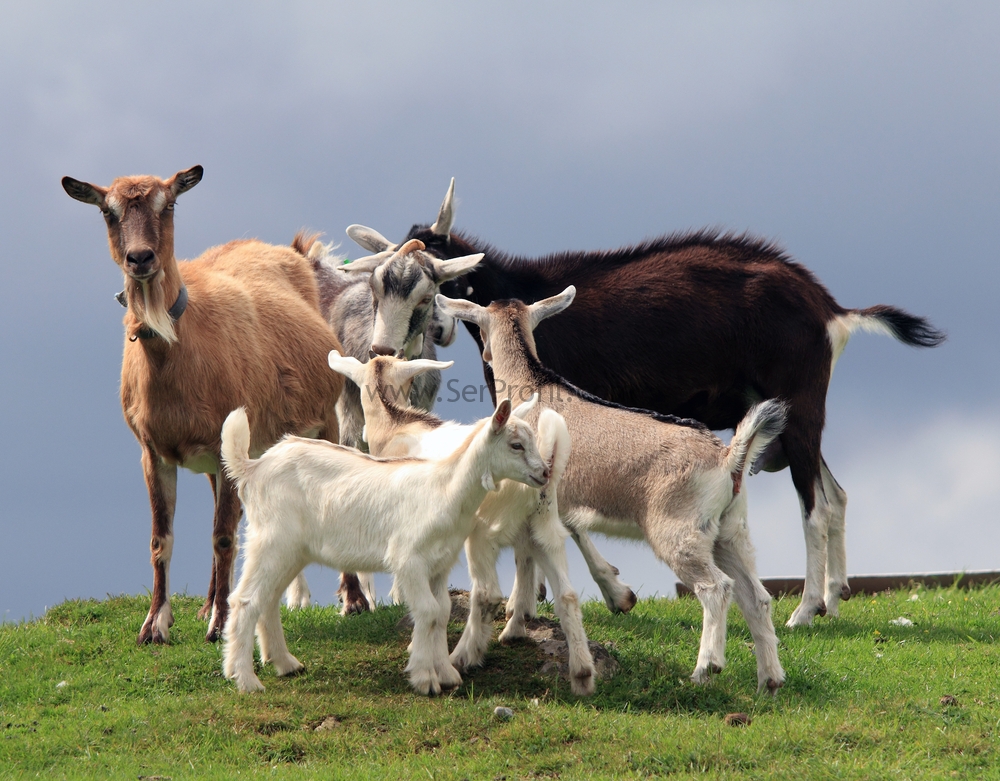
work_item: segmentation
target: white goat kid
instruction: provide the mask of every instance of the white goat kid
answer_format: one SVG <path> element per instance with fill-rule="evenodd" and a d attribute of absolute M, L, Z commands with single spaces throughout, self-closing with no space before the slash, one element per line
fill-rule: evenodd
<path fill-rule="evenodd" d="M 457 334 L 457 321 L 436 311 L 434 297 L 443 283 L 469 271 L 482 259 L 483 254 L 443 261 L 425 252 L 422 241 L 410 241 L 401 246 L 393 244 L 372 229 L 353 224 L 346 230 L 354 240 L 377 254 L 344 264 L 327 253 L 312 260 L 321 286 L 329 303 L 325 316 L 341 342 L 343 353 L 367 362 L 370 354 L 391 355 L 406 358 L 436 359 L 436 346 L 450 346 Z M 337 413 L 340 425 L 340 443 L 367 450 L 362 434 L 363 416 L 358 386 L 348 382 L 337 403 Z M 339 592 L 343 596 L 343 614 L 375 610 L 376 602 L 373 580 L 369 574 L 353 575 L 343 572 Z M 414 406 L 431 410 L 438 395 L 440 375 L 433 371 L 423 374 L 413 386 L 408 398 Z M 289 607 L 303 607 L 309 604 L 309 591 L 304 575 L 294 581 L 287 594 Z"/>
<path fill-rule="evenodd" d="M 496 562 L 501 548 L 514 546 L 520 561 L 537 562 L 553 587 L 553 606 L 567 638 L 571 689 L 577 696 L 594 693 L 594 667 L 583 625 L 578 596 L 569 579 L 565 542 L 568 533 L 559 518 L 556 491 L 570 454 L 570 436 L 562 416 L 547 408 L 538 413 L 538 449 L 543 460 L 550 465 L 551 475 L 543 490 L 506 479 L 487 495 L 476 513 L 476 521 L 465 545 L 472 586 L 469 615 L 464 631 L 449 660 L 460 670 L 481 665 L 492 636 L 492 615 L 503 598 L 496 572 Z M 350 379 L 362 389 L 366 434 L 372 454 L 445 459 L 468 438 L 474 426 L 443 422 L 426 411 L 405 407 L 411 381 L 422 372 L 447 368 L 453 363 L 424 360 L 401 361 L 390 357 L 374 357 L 365 365 L 334 350 L 329 355 L 330 366 Z M 522 602 L 507 609 L 509 620 L 499 640 L 507 644 L 526 634 L 525 616 L 534 613 L 535 597 L 529 588 L 519 591 Z M 532 412 L 538 396 L 516 408 L 513 415 L 522 418 Z"/>
<path fill-rule="evenodd" d="M 246 511 L 245 558 L 241 579 L 229 599 L 231 614 L 225 630 L 224 673 L 244 692 L 264 689 L 253 670 L 253 641 L 256 627 L 263 661 L 272 661 L 279 675 L 288 675 L 304 668 L 288 651 L 281 626 L 279 600 L 282 592 L 305 565 L 315 562 L 346 571 L 377 571 L 394 573 L 414 621 L 408 671 L 411 685 L 420 694 L 434 694 L 461 684 L 461 676 L 448 659 L 446 630 L 451 607 L 446 581 L 463 543 L 473 528 L 475 510 L 497 481 L 510 479 L 540 487 L 546 483 L 550 472 L 537 452 L 534 435 L 528 423 L 511 417 L 511 404 L 501 401 L 492 417 L 480 421 L 460 448 L 443 461 L 373 458 L 346 447 L 297 437 L 286 437 L 256 460 L 249 458 L 250 431 L 245 409 L 231 411 L 222 429 L 222 456 L 227 472 L 236 483 Z"/>
<path fill-rule="evenodd" d="M 699 653 L 692 680 L 701 684 L 724 666 L 727 611 L 734 595 L 754 636 L 759 689 L 777 690 L 784 682 L 771 613 L 771 599 L 757 577 L 755 559 L 746 520 L 745 474 L 750 464 L 783 431 L 788 407 L 779 401 L 765 401 L 751 408 L 739 424 L 729 447 L 698 422 L 614 405 L 585 393 L 540 364 L 532 332 L 542 320 L 567 308 L 576 292 L 571 286 L 561 294 L 528 306 L 517 300 L 495 301 L 487 307 L 438 295 L 438 305 L 453 316 L 475 323 L 480 330 L 484 360 L 490 362 L 497 383 L 509 393 L 539 392 L 544 402 L 563 415 L 573 437 L 574 456 L 560 482 L 558 501 L 567 527 L 644 540 L 696 594 L 703 606 L 704 621 Z"/>

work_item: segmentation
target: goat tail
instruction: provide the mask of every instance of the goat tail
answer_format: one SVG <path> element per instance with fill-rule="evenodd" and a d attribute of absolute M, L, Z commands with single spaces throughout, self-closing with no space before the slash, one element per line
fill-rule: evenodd
<path fill-rule="evenodd" d="M 296 251 L 304 257 L 311 258 L 324 251 L 324 245 L 319 240 L 322 234 L 318 233 L 309 233 L 305 229 L 301 229 L 296 234 L 291 244 L 292 249 Z"/>
<path fill-rule="evenodd" d="M 544 408 L 539 415 L 537 443 L 539 454 L 550 468 L 550 478 L 549 485 L 557 485 L 564 471 L 569 459 L 571 447 L 571 440 L 568 428 L 564 419 L 558 412 L 548 408 Z"/>
<path fill-rule="evenodd" d="M 236 482 L 237 486 L 241 486 L 248 475 L 253 462 L 249 455 L 251 440 L 250 426 L 245 408 L 240 407 L 229 413 L 223 425 L 221 433 L 221 454 L 223 464 L 228 475 Z"/>
<path fill-rule="evenodd" d="M 907 345 L 923 347 L 935 347 L 945 341 L 947 334 L 934 328 L 927 319 L 910 314 L 898 308 L 886 305 L 877 305 L 863 309 L 851 310 L 837 318 L 850 334 L 859 329 L 890 336 Z"/>
<path fill-rule="evenodd" d="M 788 404 L 773 398 L 754 405 L 743 418 L 737 427 L 724 462 L 724 468 L 731 476 L 737 493 L 748 465 L 753 463 L 771 442 L 781 434 L 787 424 Z"/>

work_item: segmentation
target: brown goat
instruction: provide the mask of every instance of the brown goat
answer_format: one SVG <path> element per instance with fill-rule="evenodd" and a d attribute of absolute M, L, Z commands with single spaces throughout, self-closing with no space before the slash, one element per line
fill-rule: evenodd
<path fill-rule="evenodd" d="M 212 572 L 208 595 L 198 617 L 210 616 L 207 641 L 219 640 L 226 619 L 236 550 L 236 530 L 242 510 L 235 487 L 220 467 L 221 428 L 227 414 L 236 407 L 246 406 L 252 426 L 252 452 L 261 453 L 287 433 L 339 440 L 335 407 L 344 379 L 327 368 L 327 354 L 341 346 L 321 315 L 316 281 L 306 256 L 316 237 L 297 236 L 292 249 L 244 239 L 210 249 L 195 260 L 178 262 L 174 256 L 173 206 L 177 197 L 199 183 L 204 169 L 197 165 L 166 180 L 150 176 L 120 177 L 106 188 L 64 177 L 61 184 L 72 198 L 99 206 L 107 224 L 111 257 L 125 272 L 125 333 L 121 393 L 124 416 L 142 448 L 142 463 L 152 510 L 151 560 L 154 576 L 150 611 L 138 636 L 138 643 L 166 643 L 173 620 L 169 600 L 169 566 L 172 552 L 177 466 L 208 474 L 215 496 Z"/>

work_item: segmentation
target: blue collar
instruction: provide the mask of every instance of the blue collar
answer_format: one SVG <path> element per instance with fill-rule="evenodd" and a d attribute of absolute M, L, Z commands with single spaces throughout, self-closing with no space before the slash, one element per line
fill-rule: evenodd
<path fill-rule="evenodd" d="M 182 283 L 178 296 L 175 302 L 167 312 L 173 322 L 177 322 L 186 310 L 189 298 L 186 286 Z M 156 332 L 144 325 L 140 328 L 135 337 L 132 338 L 132 342 L 137 338 L 145 340 L 153 338 L 157 336 Z M 126 308 L 128 307 L 127 298 L 124 290 L 114 296 L 120 305 Z"/>

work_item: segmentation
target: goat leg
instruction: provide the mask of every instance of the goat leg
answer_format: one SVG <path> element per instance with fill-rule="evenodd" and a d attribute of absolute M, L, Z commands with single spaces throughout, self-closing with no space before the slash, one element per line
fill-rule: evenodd
<path fill-rule="evenodd" d="M 345 616 L 369 611 L 370 607 L 357 575 L 353 573 L 341 572 L 340 585 L 337 593 L 343 604 L 341 614 Z"/>
<path fill-rule="evenodd" d="M 241 506 L 235 485 L 226 475 L 220 474 L 215 476 L 216 497 L 213 533 L 214 570 L 213 574 L 214 588 L 212 611 L 206 636 L 206 642 L 217 642 L 221 637 L 229 610 L 228 598 L 231 589 L 237 546 L 236 532 L 241 512 Z"/>
<path fill-rule="evenodd" d="M 177 467 L 164 462 L 148 445 L 144 445 L 142 456 L 142 463 L 152 511 L 151 560 L 153 571 L 153 585 L 150 609 L 137 638 L 137 644 L 153 643 L 162 644 L 169 641 L 169 627 L 174 623 L 169 598 L 169 569 L 173 545 L 172 524 L 176 501 Z"/>

